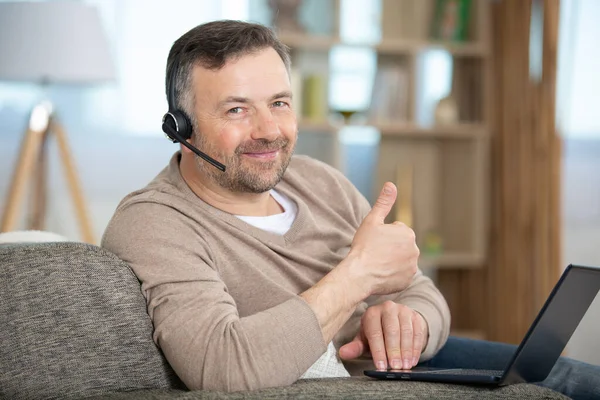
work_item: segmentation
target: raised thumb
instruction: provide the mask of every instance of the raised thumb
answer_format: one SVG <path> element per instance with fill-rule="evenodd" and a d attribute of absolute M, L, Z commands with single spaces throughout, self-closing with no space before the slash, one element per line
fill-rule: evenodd
<path fill-rule="evenodd" d="M 397 189 L 395 185 L 390 182 L 386 182 L 383 187 L 381 192 L 374 205 L 367 217 L 372 220 L 379 223 L 383 223 L 393 206 L 396 200 L 397 196 Z"/>

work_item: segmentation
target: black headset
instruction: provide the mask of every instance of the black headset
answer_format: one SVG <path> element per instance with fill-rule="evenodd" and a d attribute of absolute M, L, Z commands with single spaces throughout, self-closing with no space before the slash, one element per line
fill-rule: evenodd
<path fill-rule="evenodd" d="M 179 142 L 188 148 L 200 157 L 218 169 L 224 172 L 226 169 L 225 165 L 217 161 L 190 144 L 186 141 L 191 138 L 193 130 L 191 122 L 187 115 L 181 110 L 177 108 L 176 101 L 176 80 L 179 68 L 179 58 L 177 55 L 173 61 L 173 65 L 169 74 L 167 95 L 168 107 L 168 112 L 162 117 L 162 129 L 168 139 L 175 143 Z"/>

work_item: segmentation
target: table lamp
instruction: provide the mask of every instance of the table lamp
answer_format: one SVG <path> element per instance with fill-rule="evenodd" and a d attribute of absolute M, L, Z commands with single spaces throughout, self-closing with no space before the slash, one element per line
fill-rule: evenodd
<path fill-rule="evenodd" d="M 79 1 L 54 1 L 50 2 L 0 2 L 0 81 L 31 82 L 46 85 L 64 84 L 85 86 L 113 81 L 115 74 L 107 42 L 96 8 Z M 29 229 L 43 230 L 45 215 L 45 167 L 47 140 L 53 134 L 57 142 L 64 173 L 74 205 L 83 240 L 89 243 L 95 243 L 93 232 L 72 155 L 69 149 L 66 132 L 59 122 L 51 102 L 45 100 L 33 107 L 28 125 L 23 135 L 20 152 L 10 186 L 0 227 L 0 232 L 15 230 L 26 185 L 31 182 L 33 196 L 29 218 Z"/>

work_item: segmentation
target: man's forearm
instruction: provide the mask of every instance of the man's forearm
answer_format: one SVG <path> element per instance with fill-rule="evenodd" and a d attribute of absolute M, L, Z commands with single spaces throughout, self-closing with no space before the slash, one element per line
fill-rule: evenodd
<path fill-rule="evenodd" d="M 364 288 L 359 284 L 361 278 L 352 275 L 352 264 L 357 261 L 347 258 L 339 265 L 323 278 L 315 285 L 300 295 L 309 305 L 314 312 L 320 325 L 325 343 L 329 343 L 338 332 L 342 326 L 346 323 L 356 308 L 368 295 Z"/>

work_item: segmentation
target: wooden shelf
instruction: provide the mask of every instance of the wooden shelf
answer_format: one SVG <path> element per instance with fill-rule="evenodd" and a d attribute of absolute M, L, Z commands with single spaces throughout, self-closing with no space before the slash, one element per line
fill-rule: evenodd
<path fill-rule="evenodd" d="M 485 47 L 478 43 L 474 43 L 446 42 L 439 42 L 431 41 L 433 42 L 423 43 L 421 51 L 426 50 L 433 50 L 440 49 L 448 51 L 451 54 L 456 56 L 471 57 L 479 57 L 484 58 L 490 56 L 490 48 Z"/>
<path fill-rule="evenodd" d="M 397 136 L 401 136 L 415 138 L 423 137 L 424 138 L 439 138 L 462 139 L 479 138 L 487 135 L 487 130 L 485 126 L 481 124 L 469 124 L 465 123 L 461 124 L 444 126 L 433 126 L 429 128 L 421 127 L 413 124 L 401 122 L 393 122 L 389 123 L 378 123 L 370 125 L 378 129 L 382 135 Z"/>
<path fill-rule="evenodd" d="M 297 34 L 284 33 L 277 36 L 286 45 L 293 49 L 320 50 L 327 50 L 336 45 L 340 44 L 340 40 L 338 37 L 323 35 Z"/>
<path fill-rule="evenodd" d="M 332 134 L 337 132 L 341 128 L 336 126 L 335 126 L 327 121 L 317 122 L 312 121 L 303 119 L 298 121 L 298 127 L 299 131 L 306 131 L 313 132 L 330 133 Z"/>
<path fill-rule="evenodd" d="M 485 256 L 473 253 L 466 253 L 450 252 L 436 256 L 432 256 L 422 255 L 419 260 L 419 266 L 422 268 L 454 268 L 458 267 L 465 268 L 470 268 L 474 269 L 481 268 L 485 261 Z"/>
<path fill-rule="evenodd" d="M 433 50 L 438 49 L 445 50 L 455 56 L 474 57 L 487 57 L 490 50 L 475 42 L 447 42 L 427 41 L 403 39 L 385 39 L 375 46 L 376 51 L 382 54 L 409 55 L 414 55 L 427 50 Z"/>
<path fill-rule="evenodd" d="M 282 34 L 278 37 L 283 43 L 293 49 L 318 50 L 328 50 L 334 46 L 342 45 L 350 47 L 367 47 L 374 48 L 379 54 L 400 55 L 415 55 L 428 50 L 446 50 L 451 54 L 457 56 L 486 58 L 489 54 L 489 49 L 476 42 L 447 42 L 429 41 L 405 39 L 385 39 L 376 44 L 349 42 L 344 42 L 338 37 L 323 35 L 297 34 Z"/>
<path fill-rule="evenodd" d="M 315 122 L 308 120 L 301 120 L 298 124 L 300 131 L 305 131 L 329 133 L 336 133 L 345 126 L 356 126 L 373 127 L 380 131 L 381 134 L 387 136 L 396 136 L 408 138 L 441 139 L 474 139 L 483 137 L 487 135 L 488 131 L 484 125 L 480 124 L 470 124 L 466 123 L 449 126 L 435 126 L 428 128 L 421 127 L 414 124 L 403 122 L 380 123 L 366 124 L 335 125 L 327 121 L 319 122 Z"/>

